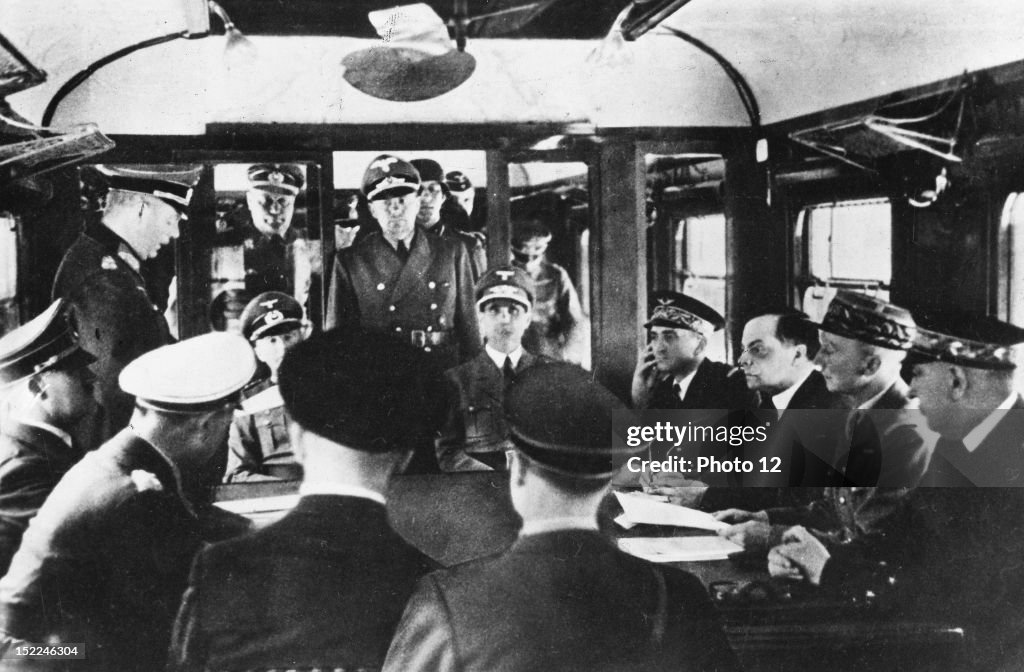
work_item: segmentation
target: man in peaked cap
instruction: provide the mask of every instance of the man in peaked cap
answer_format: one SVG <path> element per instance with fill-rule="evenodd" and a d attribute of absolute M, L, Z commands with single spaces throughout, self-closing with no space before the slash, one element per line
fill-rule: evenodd
<path fill-rule="evenodd" d="M 563 361 L 589 367 L 590 351 L 588 322 L 583 312 L 577 292 L 567 271 L 561 266 L 546 259 L 546 252 L 552 238 L 551 230 L 537 219 L 512 222 L 512 263 L 524 269 L 532 280 L 535 290 L 535 297 L 532 321 L 524 338 L 528 348 L 536 352 Z"/>
<path fill-rule="evenodd" d="M 364 174 L 363 189 L 371 213 L 381 226 L 381 232 L 370 234 L 352 246 L 337 252 L 329 295 L 327 325 L 358 325 L 364 328 L 392 333 L 429 353 L 441 368 L 449 368 L 474 356 L 481 347 L 473 299 L 473 277 L 464 244 L 418 231 L 415 222 L 419 209 L 420 175 L 410 163 L 394 156 L 382 155 L 372 161 Z"/>
<path fill-rule="evenodd" d="M 474 211 L 475 193 L 474 186 L 467 176 L 460 170 L 446 172 L 444 181 L 449 193 L 449 200 L 454 201 L 466 213 L 467 217 L 471 217 Z"/>
<path fill-rule="evenodd" d="M 58 300 L 39 316 L 0 339 L 0 394 L 4 395 L 5 414 L 0 431 L 0 573 L 5 572 L 28 524 L 65 472 L 91 448 L 83 426 L 98 410 L 93 388 L 95 377 L 87 366 L 96 360 L 79 347 L 66 321 L 66 305 Z"/>
<path fill-rule="evenodd" d="M 931 429 L 939 434 L 923 484 L 928 485 L 963 486 L 1024 486 L 1024 402 L 1014 386 L 1019 346 L 1024 343 L 1024 329 L 984 315 L 947 310 L 921 312 L 911 355 L 913 363 L 912 393 L 919 399 L 921 411 Z"/>
<path fill-rule="evenodd" d="M 743 376 L 726 364 L 708 360 L 705 354 L 708 336 L 724 327 L 724 318 L 713 309 L 695 298 L 671 291 L 659 291 L 652 294 L 650 316 L 645 326 L 648 330 L 648 345 L 640 350 L 632 384 L 632 398 L 635 407 L 646 409 L 750 409 L 757 403 L 754 395 L 748 390 Z"/>
<path fill-rule="evenodd" d="M 313 336 L 287 353 L 280 375 L 281 394 L 291 419 L 290 432 L 296 455 L 306 465 L 298 505 L 282 519 L 252 534 L 204 550 L 195 561 L 178 618 L 171 654 L 171 669 L 184 671 L 262 669 L 379 669 L 404 606 L 418 578 L 432 568 L 432 562 L 390 529 L 385 504 L 390 476 L 407 460 L 414 434 L 431 423 L 424 400 L 437 394 L 428 388 L 434 378 L 423 352 L 387 336 L 355 330 L 332 330 Z"/>
<path fill-rule="evenodd" d="M 524 521 L 517 540 L 502 554 L 432 573 L 422 580 L 407 607 L 383 668 L 386 672 L 502 670 L 508 672 L 542 670 L 733 670 L 739 668 L 704 588 L 694 576 L 675 568 L 659 567 L 623 553 L 598 532 L 597 509 L 607 493 L 619 448 L 613 448 L 612 413 L 625 407 L 581 369 L 563 362 L 527 370 L 509 393 L 506 403 L 514 450 L 509 471 L 512 504 Z"/>
<path fill-rule="evenodd" d="M 141 268 L 142 262 L 156 256 L 160 248 L 178 236 L 179 221 L 186 218 L 194 181 L 198 174 L 194 172 L 161 173 L 100 165 L 99 171 L 109 187 L 100 223 L 89 223 L 66 253 L 57 271 L 52 292 L 54 299 L 63 298 L 69 300 L 72 324 L 79 334 L 82 347 L 96 357 L 97 397 L 106 412 L 99 440 L 106 440 L 126 425 L 132 412 L 132 397 L 118 387 L 118 376 L 125 365 L 142 354 L 171 341 L 167 322 L 154 304 Z"/>
<path fill-rule="evenodd" d="M 439 163 L 431 159 L 421 158 L 410 161 L 420 175 L 420 209 L 416 219 L 417 226 L 428 232 L 460 242 L 465 245 L 473 274 L 474 280 L 478 280 L 486 267 L 486 252 L 482 234 L 469 233 L 464 230 L 468 225 L 468 216 L 457 210 L 445 206 L 448 200 L 448 189 L 442 167 Z"/>
<path fill-rule="evenodd" d="M 240 528 L 235 520 L 226 526 L 225 515 L 195 496 L 224 442 L 240 390 L 256 369 L 251 349 L 240 336 L 215 332 L 159 348 L 134 360 L 120 374 L 120 384 L 137 401 L 130 426 L 95 451 L 88 454 L 65 474 L 30 524 L 6 576 L 0 582 L 0 629 L 7 644 L 14 640 L 60 644 L 77 643 L 86 647 L 82 669 L 150 672 L 164 667 L 172 623 L 193 555 L 204 541 Z"/>
<path fill-rule="evenodd" d="M 525 370 L 549 360 L 526 351 L 522 346 L 522 336 L 530 322 L 533 295 L 531 278 L 520 268 L 505 266 L 491 269 L 478 282 L 476 292 L 478 318 L 485 341 L 484 351 L 469 361 L 446 372 L 445 377 L 449 387 L 447 420 L 436 443 L 438 463 L 443 471 L 470 471 L 506 468 L 506 452 L 512 448 L 502 406 L 505 392 Z"/>
<path fill-rule="evenodd" d="M 900 378 L 900 369 L 917 327 L 908 310 L 866 295 L 840 290 L 830 304 L 818 331 L 821 345 L 815 360 L 822 370 L 828 390 L 838 396 L 840 405 L 851 410 L 841 420 L 844 425 L 833 454 L 828 460 L 833 472 L 823 475 L 821 485 L 828 485 L 822 498 L 804 507 L 788 507 L 755 512 L 727 509 L 714 515 L 732 526 L 719 533 L 748 548 L 764 550 L 779 543 L 784 530 L 791 525 L 802 525 L 816 530 L 827 544 L 840 544 L 879 534 L 893 519 L 907 514 L 903 496 L 920 481 L 928 460 L 928 450 L 919 420 L 910 410 L 909 386 Z"/>
<path fill-rule="evenodd" d="M 278 372 L 287 351 L 305 339 L 311 326 L 305 319 L 302 307 L 292 296 L 279 292 L 266 292 L 254 298 L 246 307 L 241 316 L 242 334 L 252 345 L 257 359 L 269 369 L 269 376 L 261 382 L 246 388 L 241 410 L 235 414 L 228 440 L 229 451 L 225 482 L 252 480 L 296 480 L 301 477 L 301 467 L 295 459 L 288 436 L 288 423 L 278 385 Z"/>

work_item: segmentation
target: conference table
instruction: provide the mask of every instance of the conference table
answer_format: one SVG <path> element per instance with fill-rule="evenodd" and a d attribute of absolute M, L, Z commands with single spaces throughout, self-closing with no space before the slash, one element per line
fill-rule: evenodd
<path fill-rule="evenodd" d="M 739 562 L 733 559 L 670 563 L 700 577 L 719 608 L 729 638 L 747 671 L 780 672 L 815 670 L 892 672 L 965 669 L 970 658 L 973 632 L 963 624 L 935 615 L 912 614 L 876 595 L 829 597 L 813 587 L 770 578 L 764 558 L 745 558 Z M 492 472 L 396 476 L 388 494 L 388 512 L 393 526 L 402 536 L 444 566 L 499 552 L 515 539 L 520 522 L 511 505 L 506 474 Z M 216 498 L 220 506 L 247 516 L 260 526 L 280 517 L 297 500 L 297 482 L 266 482 L 219 486 Z M 602 506 L 599 522 L 603 532 L 616 541 L 622 538 L 706 534 L 714 533 L 640 524 L 626 531 L 612 521 L 622 511 L 612 496 Z"/>

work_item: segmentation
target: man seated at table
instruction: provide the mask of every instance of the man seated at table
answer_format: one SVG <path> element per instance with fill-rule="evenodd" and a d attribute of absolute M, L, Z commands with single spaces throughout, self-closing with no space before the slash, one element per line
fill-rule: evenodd
<path fill-rule="evenodd" d="M 524 521 L 518 539 L 505 553 L 427 575 L 419 584 L 392 642 L 384 668 L 386 672 L 497 670 L 531 672 L 539 670 L 696 670 L 725 672 L 739 667 L 703 586 L 694 576 L 673 568 L 656 566 L 621 552 L 598 533 L 597 512 L 613 475 L 612 412 L 624 406 L 584 371 L 569 364 L 555 363 L 525 371 L 505 401 L 515 449 L 510 462 L 511 503 Z"/>
<path fill-rule="evenodd" d="M 830 391 L 836 394 L 844 406 L 851 408 L 832 463 L 835 468 L 835 486 L 827 488 L 822 498 L 804 507 L 789 507 L 753 512 L 730 508 L 715 514 L 718 519 L 732 524 L 720 534 L 748 549 L 766 550 L 779 542 L 783 530 L 790 525 L 805 524 L 836 543 L 845 543 L 860 536 L 873 534 L 885 518 L 900 514 L 902 496 L 920 480 L 929 453 L 917 418 L 906 410 L 910 405 L 909 388 L 899 375 L 900 366 L 911 343 L 916 324 L 907 310 L 868 296 L 840 291 L 830 304 L 819 330 L 822 346 L 816 358 Z M 872 479 L 863 485 L 885 485 L 889 488 L 856 487 L 861 479 Z"/>
<path fill-rule="evenodd" d="M 308 333 L 310 326 L 304 317 L 303 308 L 295 298 L 282 292 L 266 292 L 254 298 L 246 307 L 241 315 L 242 335 L 252 344 L 256 357 L 268 371 L 267 377 L 244 390 L 241 410 L 236 412 L 229 436 L 228 444 L 229 448 L 225 482 L 272 480 L 296 480 L 302 477 L 301 467 L 295 459 L 288 438 L 288 423 L 278 385 L 278 372 L 286 352 L 302 341 Z"/>
<path fill-rule="evenodd" d="M 506 392 L 519 375 L 531 367 L 549 360 L 526 351 L 521 343 L 524 332 L 530 323 L 533 298 L 532 283 L 524 270 L 505 265 L 489 270 L 476 286 L 478 318 L 486 348 L 470 361 L 447 371 L 445 377 L 449 386 L 447 420 L 436 443 L 438 464 L 444 472 L 506 469 L 506 454 L 512 447 L 504 415 L 503 402 Z"/>
<path fill-rule="evenodd" d="M 351 329 L 316 334 L 287 353 L 280 374 L 281 395 L 291 420 L 289 430 L 295 454 L 305 467 L 298 505 L 281 520 L 248 536 L 205 549 L 196 559 L 174 631 L 170 668 L 176 670 L 379 669 L 403 608 L 418 578 L 432 568 L 432 562 L 391 530 L 384 501 L 390 478 L 408 460 L 415 437 L 432 418 L 424 400 L 436 395 L 424 353 L 387 335 Z"/>

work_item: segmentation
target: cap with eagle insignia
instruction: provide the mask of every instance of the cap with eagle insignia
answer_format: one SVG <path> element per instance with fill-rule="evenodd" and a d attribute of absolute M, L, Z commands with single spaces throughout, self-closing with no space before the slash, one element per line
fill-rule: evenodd
<path fill-rule="evenodd" d="M 185 220 L 193 193 L 193 188 L 199 177 L 199 170 L 195 169 L 162 171 L 111 165 L 98 165 L 94 167 L 109 189 L 140 193 L 157 197 L 175 209 Z"/>
<path fill-rule="evenodd" d="M 643 326 L 647 328 L 658 326 L 687 329 L 705 336 L 721 329 L 725 322 L 723 317 L 711 307 L 692 297 L 676 292 L 664 290 L 652 293 L 651 299 L 650 320 Z"/>
<path fill-rule="evenodd" d="M 45 311 L 25 324 L 0 338 L 0 388 L 39 373 L 59 367 L 68 370 L 87 365 L 95 361 L 95 357 L 79 347 L 76 335 L 68 323 L 66 302 L 58 299 Z"/>
<path fill-rule="evenodd" d="M 296 196 L 304 186 L 305 178 L 300 166 L 292 164 L 279 164 L 264 163 L 252 165 L 248 170 L 247 175 L 252 188 L 272 193 Z"/>
<path fill-rule="evenodd" d="M 294 297 L 282 292 L 270 291 L 258 295 L 247 304 L 240 317 L 242 335 L 250 341 L 287 332 L 300 327 L 304 320 L 304 312 L 302 306 Z"/>
<path fill-rule="evenodd" d="M 445 183 L 449 191 L 453 193 L 462 193 L 473 189 L 472 183 L 466 175 L 461 171 L 449 171 L 445 176 Z"/>
<path fill-rule="evenodd" d="M 378 200 L 392 197 L 405 195 L 418 191 L 421 183 L 421 178 L 416 168 L 409 162 L 394 156 L 385 154 L 377 157 L 369 165 L 364 174 L 362 182 L 362 190 L 368 201 Z"/>
<path fill-rule="evenodd" d="M 521 268 L 509 266 L 499 266 L 488 270 L 477 283 L 476 290 L 476 304 L 478 309 L 482 308 L 486 302 L 496 299 L 508 299 L 521 304 L 529 311 L 532 307 L 534 292 L 534 285 L 528 274 Z"/>

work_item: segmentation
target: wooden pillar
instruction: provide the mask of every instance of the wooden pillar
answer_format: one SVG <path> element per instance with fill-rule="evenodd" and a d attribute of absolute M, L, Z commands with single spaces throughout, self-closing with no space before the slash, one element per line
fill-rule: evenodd
<path fill-rule="evenodd" d="M 745 134 L 730 145 L 725 154 L 724 209 L 726 220 L 727 265 L 726 308 L 728 347 L 734 358 L 739 354 L 743 326 L 746 320 L 761 310 L 785 305 L 787 288 L 787 228 L 784 222 L 774 220 L 768 203 L 769 197 L 767 163 L 758 163 L 755 158 L 755 139 Z"/>
<path fill-rule="evenodd" d="M 616 141 L 600 145 L 590 165 L 589 177 L 591 200 L 591 280 L 592 364 L 596 379 L 624 400 L 628 399 L 637 350 L 643 338 L 643 324 L 646 311 L 646 289 L 647 271 L 644 199 L 646 173 L 643 157 L 633 141 Z"/>
<path fill-rule="evenodd" d="M 508 161 L 503 151 L 486 151 L 487 189 L 487 257 L 488 267 L 508 264 L 510 260 L 510 197 Z"/>

